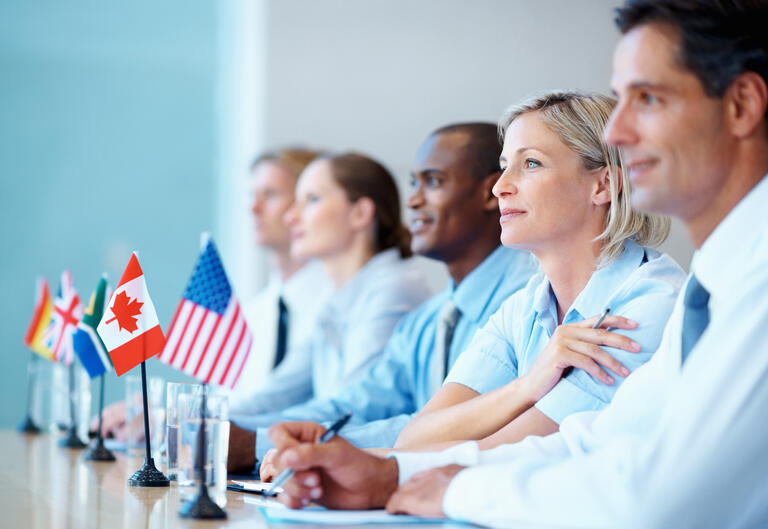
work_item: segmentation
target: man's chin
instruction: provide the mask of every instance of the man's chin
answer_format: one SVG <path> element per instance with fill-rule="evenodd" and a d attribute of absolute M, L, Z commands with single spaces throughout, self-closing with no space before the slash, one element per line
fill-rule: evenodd
<path fill-rule="evenodd" d="M 631 196 L 631 204 L 633 208 L 644 213 L 661 215 L 668 214 L 665 206 L 668 201 L 663 195 L 656 190 L 652 189 L 633 188 Z"/>

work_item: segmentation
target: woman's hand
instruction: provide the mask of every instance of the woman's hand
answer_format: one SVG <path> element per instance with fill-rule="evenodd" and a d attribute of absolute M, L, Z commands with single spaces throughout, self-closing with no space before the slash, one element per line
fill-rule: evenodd
<path fill-rule="evenodd" d="M 552 337 L 527 374 L 520 379 L 524 393 L 530 398 L 532 402 L 536 402 L 549 392 L 561 379 L 565 370 L 572 367 L 582 369 L 598 380 L 609 385 L 614 384 L 614 378 L 605 371 L 603 367 L 622 377 L 628 376 L 630 371 L 600 346 L 607 346 L 635 353 L 641 350 L 640 345 L 623 335 L 608 331 L 607 328 L 636 329 L 638 323 L 620 316 L 607 316 L 597 330 L 592 328 L 600 316 L 595 316 L 577 323 L 558 326 Z"/>

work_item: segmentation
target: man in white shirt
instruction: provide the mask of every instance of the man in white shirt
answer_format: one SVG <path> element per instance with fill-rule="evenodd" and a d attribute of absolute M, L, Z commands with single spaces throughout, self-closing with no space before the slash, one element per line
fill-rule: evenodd
<path fill-rule="evenodd" d="M 276 411 L 311 398 L 311 358 L 308 342 L 320 311 L 332 291 L 331 284 L 319 262 L 301 263 L 292 258 L 290 252 L 290 232 L 283 217 L 294 201 L 294 188 L 300 173 L 320 153 L 303 149 L 283 149 L 262 155 L 253 162 L 251 174 L 252 206 L 256 243 L 269 254 L 271 271 L 268 285 L 252 299 L 244 302 L 244 313 L 256 340 L 238 384 L 230 396 L 230 414 L 253 414 Z"/>
<path fill-rule="evenodd" d="M 311 500 L 338 508 L 367 508 L 386 505 L 390 511 L 441 516 L 497 527 L 763 527 L 768 526 L 768 420 L 768 216 L 764 210 L 768 201 L 768 57 L 768 2 L 731 0 L 629 0 L 616 14 L 623 35 L 615 51 L 612 84 L 619 101 L 605 134 L 607 142 L 622 146 L 637 207 L 682 219 L 696 248 L 690 277 L 676 305 L 656 356 L 627 380 L 604 411 L 575 414 L 564 420 L 558 433 L 482 452 L 468 442 L 438 453 L 400 454 L 385 460 L 354 449 L 339 437 L 324 445 L 311 444 L 322 430 L 311 423 L 290 423 L 274 427 L 271 435 L 280 451 L 279 462 L 298 471 L 285 486 L 284 501 L 295 508 Z"/>

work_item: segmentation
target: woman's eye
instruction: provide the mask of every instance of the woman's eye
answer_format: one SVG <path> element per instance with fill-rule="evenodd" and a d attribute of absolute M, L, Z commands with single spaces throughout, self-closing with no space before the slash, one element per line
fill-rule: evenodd
<path fill-rule="evenodd" d="M 534 159 L 527 158 L 524 163 L 524 167 L 527 169 L 531 169 L 541 166 L 540 162 Z"/>
<path fill-rule="evenodd" d="M 439 178 L 433 177 L 428 177 L 426 181 L 427 186 L 430 187 L 435 187 L 439 186 L 440 182 Z"/>

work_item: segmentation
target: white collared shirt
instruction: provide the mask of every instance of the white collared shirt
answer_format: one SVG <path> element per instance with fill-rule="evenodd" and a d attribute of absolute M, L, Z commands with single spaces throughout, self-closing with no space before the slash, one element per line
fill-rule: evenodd
<path fill-rule="evenodd" d="M 401 482 L 423 469 L 455 462 L 473 466 L 460 472 L 451 482 L 443 499 L 443 511 L 450 517 L 496 527 L 528 527 L 532 524 L 559 527 L 715 528 L 738 527 L 766 527 L 768 520 L 768 280 L 768 178 L 764 178 L 717 227 L 693 258 L 692 271 L 710 294 L 710 324 L 681 366 L 682 294 L 678 300 L 655 357 L 626 380 L 605 411 L 574 414 L 563 421 L 559 433 L 544 438 L 530 437 L 519 443 L 479 452 L 475 442 L 459 445 L 443 453 L 397 454 Z"/>

